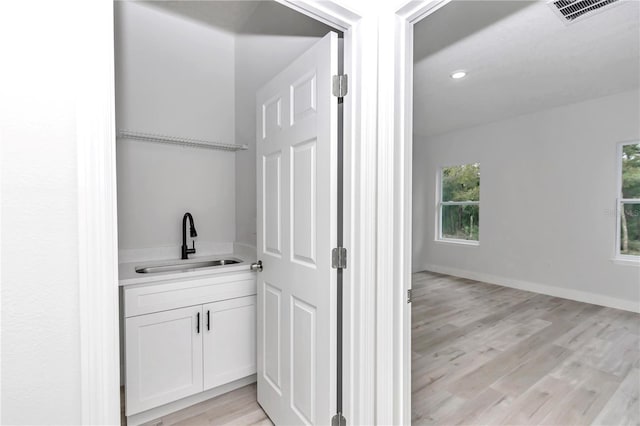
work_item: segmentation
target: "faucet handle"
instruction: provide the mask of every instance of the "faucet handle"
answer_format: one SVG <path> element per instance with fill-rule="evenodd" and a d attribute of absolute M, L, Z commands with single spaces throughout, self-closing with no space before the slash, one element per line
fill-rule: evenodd
<path fill-rule="evenodd" d="M 186 254 L 191 254 L 196 253 L 195 245 L 195 241 L 192 240 L 192 248 L 188 248 L 188 245 L 183 246 L 183 250 L 184 249 Z M 184 260 L 187 257 L 183 257 Z"/>

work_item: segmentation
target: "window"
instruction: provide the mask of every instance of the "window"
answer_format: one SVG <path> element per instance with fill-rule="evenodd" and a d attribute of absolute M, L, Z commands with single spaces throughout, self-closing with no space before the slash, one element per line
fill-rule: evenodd
<path fill-rule="evenodd" d="M 620 163 L 620 182 L 618 200 L 618 235 L 617 252 L 618 256 L 623 257 L 632 256 L 636 259 L 640 260 L 640 144 L 639 142 L 621 144 L 618 156 Z"/>
<path fill-rule="evenodd" d="M 439 181 L 439 191 L 440 197 L 438 209 L 438 240 L 445 241 L 463 242 L 477 244 L 479 240 L 480 164 L 471 164 L 447 167 L 442 168 Z"/>

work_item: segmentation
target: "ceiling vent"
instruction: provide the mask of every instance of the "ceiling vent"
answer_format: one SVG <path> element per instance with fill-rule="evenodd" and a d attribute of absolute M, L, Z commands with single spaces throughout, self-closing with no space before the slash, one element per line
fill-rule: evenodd
<path fill-rule="evenodd" d="M 620 0 L 557 0 L 549 3 L 549 5 L 556 14 L 566 24 L 570 24 L 594 15 L 618 4 L 623 2 Z"/>

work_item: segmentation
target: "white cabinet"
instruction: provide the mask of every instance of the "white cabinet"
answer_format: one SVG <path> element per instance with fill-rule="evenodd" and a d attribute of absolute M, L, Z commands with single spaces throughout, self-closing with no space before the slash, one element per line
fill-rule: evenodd
<path fill-rule="evenodd" d="M 203 313 L 205 320 L 205 324 L 203 336 L 204 358 L 204 390 L 209 389 L 255 373 L 256 369 L 256 296 L 251 296 L 212 303 L 203 306 Z"/>
<path fill-rule="evenodd" d="M 203 367 L 202 334 L 198 327 L 198 321 L 201 316 L 201 306 L 196 306 L 144 315 L 128 318 L 126 322 L 126 338 L 127 414 L 136 413 L 203 391 Z"/>
<path fill-rule="evenodd" d="M 126 416 L 132 416 L 210 390 L 246 377 L 256 373 L 256 318 L 255 273 L 245 273 L 179 282 L 175 281 L 125 288 L 123 294 L 125 309 L 125 368 Z"/>

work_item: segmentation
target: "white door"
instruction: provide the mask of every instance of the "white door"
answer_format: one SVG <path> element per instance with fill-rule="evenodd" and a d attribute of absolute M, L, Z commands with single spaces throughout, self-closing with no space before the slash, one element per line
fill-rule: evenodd
<path fill-rule="evenodd" d="M 129 416 L 199 392 L 203 391 L 202 370 L 202 321 L 201 305 L 126 318 L 126 415 Z"/>
<path fill-rule="evenodd" d="M 329 33 L 261 89 L 257 95 L 257 154 L 258 258 L 263 262 L 263 271 L 258 273 L 258 401 L 276 425 L 329 424 L 335 411 L 336 339 L 336 272 L 331 269 L 331 250 L 336 241 L 337 207 L 337 98 L 332 95 L 332 76 L 338 72 L 337 34 Z"/>
<path fill-rule="evenodd" d="M 204 390 L 210 389 L 256 373 L 256 296 L 250 296 L 226 300 L 209 304 L 203 306 L 203 336 L 204 358 Z"/>

